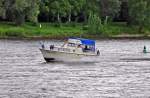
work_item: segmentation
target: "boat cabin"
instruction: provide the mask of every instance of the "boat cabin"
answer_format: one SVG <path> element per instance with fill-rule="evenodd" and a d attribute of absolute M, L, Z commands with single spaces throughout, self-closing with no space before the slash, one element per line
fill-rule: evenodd
<path fill-rule="evenodd" d="M 95 52 L 96 48 L 95 50 L 95 41 L 93 40 L 78 38 L 69 38 L 64 44 L 63 46 L 64 48 L 75 49 L 79 51 L 86 52 Z"/>

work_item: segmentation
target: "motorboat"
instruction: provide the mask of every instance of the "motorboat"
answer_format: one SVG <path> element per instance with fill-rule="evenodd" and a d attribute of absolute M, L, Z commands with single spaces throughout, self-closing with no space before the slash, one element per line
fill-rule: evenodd
<path fill-rule="evenodd" d="M 100 51 L 96 48 L 95 41 L 95 40 L 86 39 L 82 38 L 69 38 L 64 42 L 65 43 L 59 46 L 53 45 L 49 45 L 49 48 L 45 48 L 47 47 L 43 44 L 41 44 L 40 50 L 45 60 L 48 62 L 56 60 L 60 61 L 73 60 L 78 60 L 76 59 L 80 60 L 81 58 L 88 57 L 95 57 L 100 55 Z"/>

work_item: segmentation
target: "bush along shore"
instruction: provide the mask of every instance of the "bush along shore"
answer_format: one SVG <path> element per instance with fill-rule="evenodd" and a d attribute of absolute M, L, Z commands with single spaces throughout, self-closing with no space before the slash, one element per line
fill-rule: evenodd
<path fill-rule="evenodd" d="M 97 29 L 93 27 L 89 29 L 89 27 L 90 26 L 79 23 L 72 23 L 66 24 L 68 23 L 62 23 L 61 25 L 48 23 L 39 23 L 38 25 L 34 25 L 30 23 L 26 23 L 20 26 L 17 26 L 11 23 L 7 22 L 1 22 L 0 25 L 0 38 L 27 38 L 34 39 L 32 38 L 39 39 L 43 38 L 56 39 L 61 39 L 69 37 L 77 37 L 94 38 L 96 39 L 101 38 L 143 38 L 150 37 L 150 28 L 146 27 L 143 29 L 143 33 L 138 33 L 138 27 L 136 26 L 126 26 L 126 24 L 124 23 L 111 23 L 106 25 L 100 26 L 100 32 L 91 32 L 95 30 L 90 30 L 93 29 Z"/>

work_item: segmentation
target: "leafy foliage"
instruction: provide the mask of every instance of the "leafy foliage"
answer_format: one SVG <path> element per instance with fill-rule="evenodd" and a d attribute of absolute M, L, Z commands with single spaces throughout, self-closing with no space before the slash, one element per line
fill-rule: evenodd
<path fill-rule="evenodd" d="M 16 25 L 20 25 L 24 23 L 26 15 L 31 22 L 35 22 L 35 23 L 37 22 L 37 18 L 39 11 L 39 0 L 1 0 L 0 3 L 1 1 L 0 5 L 1 3 L 0 7 L 1 5 L 0 10 L 1 10 L 0 13 L 1 11 L 0 15 L 3 16 L 5 16 L 4 18 L 7 18 L 6 15 L 6 11 L 7 13 L 11 13 L 11 17 L 13 17 L 13 19 L 12 19 L 15 23 Z"/>
<path fill-rule="evenodd" d="M 101 19 L 99 18 L 100 17 L 95 14 L 90 14 L 88 21 L 88 33 L 97 34 L 103 33 L 101 31 L 102 28 Z"/>
<path fill-rule="evenodd" d="M 139 32 L 143 32 L 143 26 L 145 26 L 149 24 L 150 24 L 150 0 L 130 0 L 129 3 L 129 15 L 131 19 L 130 18 L 131 22 L 131 23 L 135 23 L 139 25 Z"/>
<path fill-rule="evenodd" d="M 119 16 L 119 14 L 121 2 L 120 0 L 99 0 L 100 11 L 100 15 L 103 21 L 105 21 L 105 23 L 106 25 L 108 20 L 112 20 L 114 17 Z"/>
<path fill-rule="evenodd" d="M 5 17 L 5 10 L 3 6 L 4 0 L 0 0 L 0 16 Z"/>
<path fill-rule="evenodd" d="M 0 0 L 0 19 L 5 19 L 9 21 L 13 21 L 16 25 L 20 26 L 24 24 L 24 22 L 29 21 L 35 24 L 37 24 L 40 18 L 38 17 L 42 16 L 42 20 L 46 18 L 46 22 L 53 22 L 58 26 L 63 23 L 71 23 L 75 24 L 79 21 L 78 20 L 86 25 L 88 25 L 88 30 L 89 34 L 90 32 L 94 34 L 99 34 L 103 32 L 106 32 L 106 29 L 110 22 L 108 22 L 119 16 L 120 12 L 121 1 L 125 1 L 123 0 Z M 149 25 L 150 23 L 150 0 L 126 0 L 128 7 L 127 5 L 129 17 L 128 22 L 130 21 L 133 24 L 135 24 L 139 26 L 139 32 L 143 32 L 144 27 Z"/>

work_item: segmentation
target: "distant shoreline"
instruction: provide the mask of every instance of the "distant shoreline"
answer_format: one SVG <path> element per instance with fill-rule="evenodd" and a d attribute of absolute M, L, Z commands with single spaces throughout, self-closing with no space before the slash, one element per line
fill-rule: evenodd
<path fill-rule="evenodd" d="M 100 33 L 95 33 L 89 32 L 87 27 L 81 23 L 79 25 L 79 23 L 74 25 L 68 24 L 61 24 L 61 27 L 56 26 L 55 24 L 47 23 L 39 23 L 43 26 L 40 28 L 39 29 L 39 25 L 34 26 L 27 22 L 24 25 L 20 26 L 15 26 L 11 23 L 7 22 L 3 22 L 1 23 L 0 24 L 0 39 L 25 39 L 34 40 L 55 39 L 59 40 L 60 39 L 65 39 L 69 37 L 80 37 L 92 39 L 99 39 L 97 40 L 104 39 L 150 39 L 150 28 L 146 27 L 148 28 L 145 27 L 143 33 L 138 33 L 138 27 L 136 26 L 126 26 L 126 24 L 124 23 L 118 23 L 108 24 L 104 31 L 98 32 Z"/>
<path fill-rule="evenodd" d="M 117 36 L 106 37 L 102 37 L 98 36 L 100 37 L 88 36 L 83 36 L 82 38 L 92 39 L 99 40 L 106 40 L 109 39 L 107 40 L 116 39 L 134 39 L 132 40 L 136 39 L 140 39 L 138 40 L 142 39 L 140 40 L 145 39 L 150 39 L 150 36 L 138 35 L 115 35 Z M 42 37 L 38 36 L 34 36 L 30 37 L 20 37 L 22 38 L 16 37 L 0 37 L 0 39 L 16 40 L 63 40 L 69 38 L 69 36 L 67 37 L 61 37 L 63 36 L 59 37 L 44 37 L 40 36 Z"/>

